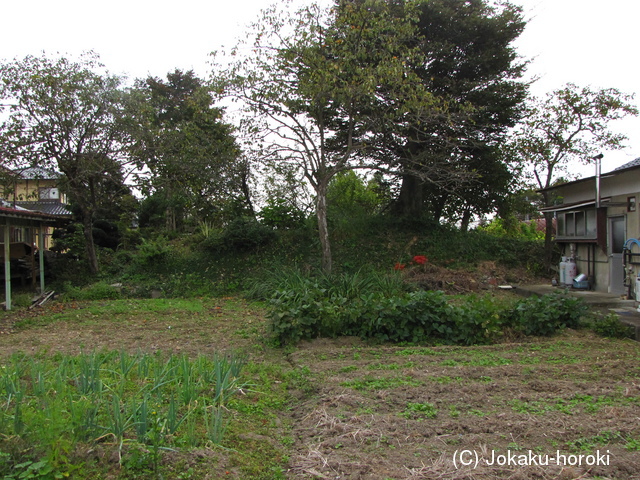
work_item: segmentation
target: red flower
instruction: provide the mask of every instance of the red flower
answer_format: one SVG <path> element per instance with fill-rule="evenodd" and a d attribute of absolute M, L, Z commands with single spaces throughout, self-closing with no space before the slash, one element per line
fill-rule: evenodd
<path fill-rule="evenodd" d="M 394 266 L 394 270 L 403 270 L 405 268 L 405 264 L 402 264 L 398 262 Z"/>
<path fill-rule="evenodd" d="M 428 260 L 426 256 L 422 255 L 417 255 L 413 257 L 413 262 L 417 264 L 423 265 L 427 263 Z"/>

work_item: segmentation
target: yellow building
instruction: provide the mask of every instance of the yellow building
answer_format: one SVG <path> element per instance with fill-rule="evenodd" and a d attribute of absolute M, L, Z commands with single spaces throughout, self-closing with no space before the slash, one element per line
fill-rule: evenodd
<path fill-rule="evenodd" d="M 1 197 L 4 201 L 3 206 L 25 211 L 38 212 L 61 219 L 71 219 L 71 213 L 67 204 L 67 197 L 60 188 L 61 174 L 44 168 L 33 167 L 14 171 L 4 168 L 2 170 L 3 181 Z M 23 242 L 40 246 L 35 230 L 27 226 L 12 226 L 10 233 L 11 243 Z M 50 248 L 52 244 L 51 236 L 53 231 L 53 227 L 47 227 L 44 233 L 43 247 L 45 250 Z M 0 227 L 0 232 L 4 227 Z"/>

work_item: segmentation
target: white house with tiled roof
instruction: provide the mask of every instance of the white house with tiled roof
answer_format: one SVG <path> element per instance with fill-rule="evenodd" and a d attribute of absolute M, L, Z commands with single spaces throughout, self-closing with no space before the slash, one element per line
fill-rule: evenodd
<path fill-rule="evenodd" d="M 595 290 L 617 294 L 628 294 L 640 297 L 640 288 L 635 286 L 640 271 L 640 182 L 640 157 L 610 172 L 551 187 L 545 190 L 560 199 L 561 203 L 542 210 L 554 213 L 557 224 L 556 241 L 563 250 L 563 255 L 574 259 L 579 273 L 585 274 Z"/>

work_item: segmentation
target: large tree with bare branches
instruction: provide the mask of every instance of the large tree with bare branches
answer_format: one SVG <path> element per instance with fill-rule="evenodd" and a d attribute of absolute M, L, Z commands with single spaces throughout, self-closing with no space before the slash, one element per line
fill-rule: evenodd
<path fill-rule="evenodd" d="M 30 56 L 0 65 L 0 96 L 9 115 L 0 127 L 0 157 L 7 166 L 39 166 L 56 169 L 64 174 L 66 189 L 81 212 L 88 261 L 91 271 L 97 272 L 99 267 L 92 234 L 94 214 L 98 205 L 117 189 L 113 185 L 122 185 L 122 149 L 125 133 L 119 122 L 122 110 L 121 78 L 107 74 L 95 55 L 89 53 L 76 61 L 63 58 L 38 57 Z"/>
<path fill-rule="evenodd" d="M 260 147 L 260 158 L 294 163 L 314 189 L 319 236 L 322 249 L 322 269 L 331 272 L 332 261 L 327 220 L 327 189 L 330 181 L 338 172 L 359 168 L 370 168 L 397 173 L 399 168 L 410 169 L 421 178 L 436 182 L 451 182 L 469 174 L 448 167 L 447 158 L 439 162 L 425 162 L 421 152 L 398 151 L 400 132 L 424 143 L 434 140 L 426 132 L 432 131 L 434 123 L 450 121 L 446 106 L 428 91 L 412 66 L 425 62 L 420 49 L 416 48 L 416 2 L 397 3 L 365 0 L 356 2 L 340 2 L 333 8 L 325 10 L 313 4 L 294 13 L 271 8 L 254 27 L 253 43 L 243 45 L 233 53 L 237 56 L 245 52 L 241 59 L 224 69 L 228 74 L 220 80 L 220 88 L 241 102 L 246 111 L 245 119 L 254 147 Z"/>
<path fill-rule="evenodd" d="M 562 174 L 567 178 L 571 177 L 568 167 L 573 163 L 592 163 L 595 156 L 603 151 L 624 148 L 625 135 L 613 131 L 610 126 L 611 122 L 629 115 L 638 115 L 638 110 L 632 103 L 633 97 L 614 88 L 596 89 L 568 84 L 541 98 L 532 100 L 526 118 L 513 133 L 510 145 L 511 153 L 529 168 L 535 187 L 542 190 L 544 206 L 550 206 L 551 199 L 546 191 Z M 548 263 L 551 259 L 552 213 L 545 213 L 546 223 L 545 242 Z"/>

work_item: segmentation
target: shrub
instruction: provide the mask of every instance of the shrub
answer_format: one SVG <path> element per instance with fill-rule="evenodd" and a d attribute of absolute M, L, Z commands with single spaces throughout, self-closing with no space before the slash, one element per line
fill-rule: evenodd
<path fill-rule="evenodd" d="M 579 328 L 582 316 L 586 313 L 587 307 L 580 299 L 559 293 L 554 293 L 541 296 L 533 296 L 518 302 L 512 313 L 513 326 L 526 335 L 549 336 L 563 328 Z"/>
<path fill-rule="evenodd" d="M 611 313 L 605 316 L 596 316 L 590 327 L 595 333 L 603 337 L 616 338 L 633 338 L 634 336 L 633 327 L 627 324 L 623 324 L 620 320 L 619 316 L 615 313 Z"/>
<path fill-rule="evenodd" d="M 240 217 L 231 221 L 219 236 L 213 236 L 203 243 L 206 248 L 213 251 L 228 250 L 242 252 L 247 252 L 266 245 L 275 239 L 276 235 L 273 229 L 260 223 L 252 217 Z"/>
<path fill-rule="evenodd" d="M 148 265 L 160 262 L 166 259 L 171 251 L 171 246 L 167 238 L 167 237 L 161 235 L 153 239 L 142 239 L 138 249 L 136 258 L 139 263 L 143 265 Z"/>
<path fill-rule="evenodd" d="M 406 292 L 398 289 L 384 290 L 369 276 L 358 274 L 313 279 L 299 275 L 274 293 L 270 301 L 269 319 L 271 332 L 279 344 L 294 343 L 303 339 L 344 335 L 354 335 L 379 341 L 402 342 L 432 342 L 467 345 L 492 343 L 500 337 L 506 327 L 528 335 L 551 335 L 561 328 L 578 328 L 586 307 L 579 299 L 553 294 L 521 300 L 514 305 L 498 301 L 489 296 L 481 297 L 471 296 L 454 303 L 441 291 L 426 291 Z"/>
<path fill-rule="evenodd" d="M 121 292 L 119 288 L 112 286 L 105 282 L 100 282 L 81 288 L 72 286 L 70 283 L 65 283 L 64 288 L 64 298 L 68 300 L 100 300 L 117 299 L 121 298 Z"/>
<path fill-rule="evenodd" d="M 304 224 L 305 215 L 300 209 L 289 204 L 284 199 L 269 199 L 266 206 L 260 211 L 259 215 L 264 225 L 276 229 L 292 229 L 300 227 Z"/>

